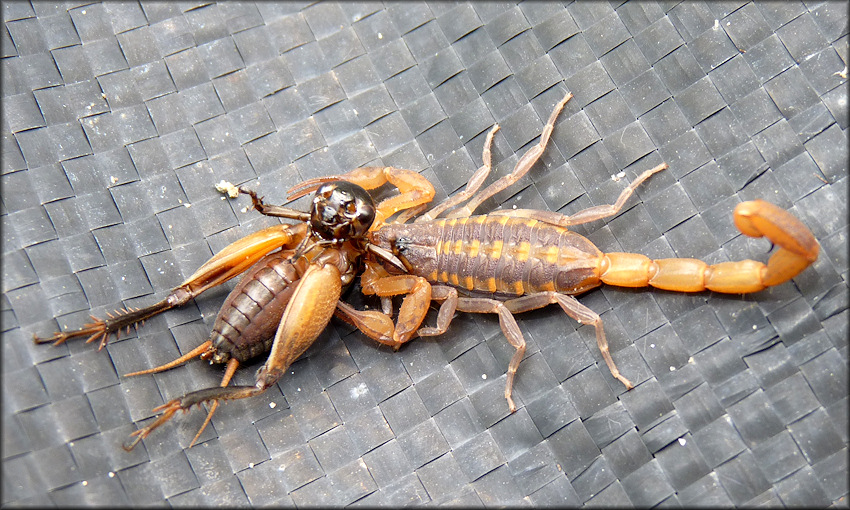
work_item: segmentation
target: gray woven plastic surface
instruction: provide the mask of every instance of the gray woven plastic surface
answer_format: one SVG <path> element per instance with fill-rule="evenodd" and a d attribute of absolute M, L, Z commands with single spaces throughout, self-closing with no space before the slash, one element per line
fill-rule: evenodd
<path fill-rule="evenodd" d="M 848 486 L 847 11 L 843 2 L 321 3 L 3 3 L 2 48 L 2 505 L 390 505 L 427 503 L 465 505 L 847 505 Z M 591 327 L 578 325 L 554 306 L 516 317 L 529 345 L 513 391 L 519 409 L 511 415 L 502 396 L 511 349 L 495 316 L 458 314 L 445 336 L 414 340 L 394 353 L 336 319 L 279 384 L 260 397 L 224 404 L 195 447 L 187 448 L 205 413 L 180 414 L 128 454 L 120 447 L 129 434 L 153 418 L 153 408 L 186 392 L 219 384 L 223 369 L 197 361 L 161 374 L 124 379 L 123 374 L 159 365 L 204 342 L 231 283 L 155 319 L 98 352 L 93 344 L 33 345 L 31 339 L 122 307 L 152 304 L 227 244 L 275 221 L 247 209 L 247 198 L 225 199 L 212 186 L 222 180 L 249 185 L 273 203 L 281 203 L 290 184 L 375 164 L 418 170 L 436 185 L 437 201 L 458 191 L 481 163 L 485 135 L 495 122 L 502 126 L 494 141 L 494 176 L 507 174 L 538 136 L 553 106 L 569 90 L 575 95 L 562 114 L 542 160 L 516 185 L 483 204 L 481 211 L 515 207 L 571 212 L 612 201 L 637 174 L 665 160 L 671 167 L 643 184 L 618 217 L 577 227 L 604 251 L 635 251 L 654 257 L 696 257 L 711 262 L 766 257 L 770 243 L 743 237 L 732 224 L 732 209 L 740 201 L 763 197 L 790 211 L 811 227 L 823 250 L 817 262 L 791 282 L 749 296 L 602 287 L 579 298 L 602 317 L 617 365 L 637 386 L 627 393 L 603 364 Z M 260 361 L 237 372 L 235 384 L 251 384 Z M 374 305 L 355 290 L 345 299 L 357 306 Z"/>

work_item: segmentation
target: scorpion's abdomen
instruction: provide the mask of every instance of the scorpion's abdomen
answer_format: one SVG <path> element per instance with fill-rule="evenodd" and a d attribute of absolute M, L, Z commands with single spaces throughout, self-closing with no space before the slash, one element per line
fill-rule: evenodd
<path fill-rule="evenodd" d="M 292 283 L 298 281 L 299 274 L 295 265 L 289 262 L 290 252 L 277 252 L 266 256 L 243 275 L 242 279 L 228 296 L 218 315 L 214 324 L 211 339 L 218 354 L 215 361 L 225 361 L 231 357 L 243 362 L 269 351 L 282 316 L 294 290 Z"/>
<path fill-rule="evenodd" d="M 409 225 L 399 225 L 394 239 L 400 254 L 406 258 L 416 274 L 436 283 L 444 283 L 470 291 L 520 295 L 543 291 L 554 291 L 572 294 L 580 293 L 599 285 L 598 270 L 602 254 L 589 240 L 567 229 L 532 219 L 487 215 L 466 218 L 444 219 Z"/>

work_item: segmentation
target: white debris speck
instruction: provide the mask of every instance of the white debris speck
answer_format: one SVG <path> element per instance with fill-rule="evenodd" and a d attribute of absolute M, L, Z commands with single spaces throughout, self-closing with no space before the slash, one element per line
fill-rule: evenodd
<path fill-rule="evenodd" d="M 685 446 L 687 442 L 687 440 L 683 437 L 682 437 L 678 439 L 678 441 L 681 446 Z"/>
<path fill-rule="evenodd" d="M 239 191 L 238 187 L 227 181 L 222 180 L 217 184 L 216 183 L 215 188 L 219 193 L 225 194 L 231 198 L 235 198 L 239 195 Z"/>
<path fill-rule="evenodd" d="M 351 388 L 350 395 L 352 399 L 357 399 L 367 393 L 368 389 L 365 383 L 361 383 L 355 387 Z"/>
<path fill-rule="evenodd" d="M 715 30 L 720 30 L 721 28 L 719 21 L 719 20 L 716 19 L 713 28 Z"/>
<path fill-rule="evenodd" d="M 85 480 L 84 479 L 81 483 L 82 486 L 87 486 L 88 484 L 89 483 Z"/>
<path fill-rule="evenodd" d="M 120 180 L 117 177 L 113 176 L 110 177 L 110 182 L 113 184 L 117 183 Z"/>
<path fill-rule="evenodd" d="M 276 402 L 270 402 L 269 405 L 270 408 L 272 409 L 276 408 Z"/>
<path fill-rule="evenodd" d="M 487 379 L 487 375 L 486 373 L 481 375 L 482 380 L 486 380 Z"/>
<path fill-rule="evenodd" d="M 674 366 L 670 366 L 669 369 L 670 372 L 672 372 L 676 370 L 676 367 Z"/>

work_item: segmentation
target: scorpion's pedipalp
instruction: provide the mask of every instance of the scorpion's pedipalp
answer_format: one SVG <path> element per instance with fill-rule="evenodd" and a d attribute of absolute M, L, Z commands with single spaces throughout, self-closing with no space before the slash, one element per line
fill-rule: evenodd
<path fill-rule="evenodd" d="M 405 296 L 399 311 L 398 318 L 389 341 L 374 337 L 377 341 L 391 346 L 396 349 L 413 337 L 426 315 L 432 298 L 431 285 L 425 278 L 409 274 L 399 275 L 388 275 L 381 267 L 374 264 L 368 263 L 366 269 L 361 277 L 362 292 L 366 295 L 374 295 L 385 298 L 401 295 Z"/>
<path fill-rule="evenodd" d="M 358 310 L 341 300 L 337 304 L 337 312 L 335 315 L 344 321 L 356 327 L 362 332 L 371 338 L 381 343 L 388 345 L 395 346 L 392 342 L 394 327 L 391 317 L 383 312 L 366 310 L 364 311 Z"/>

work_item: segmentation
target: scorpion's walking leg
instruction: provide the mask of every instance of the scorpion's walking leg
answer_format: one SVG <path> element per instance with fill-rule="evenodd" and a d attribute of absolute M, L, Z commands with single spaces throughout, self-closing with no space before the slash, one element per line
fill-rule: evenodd
<path fill-rule="evenodd" d="M 527 209 L 510 209 L 493 211 L 489 215 L 498 216 L 508 216 L 528 218 L 564 227 L 582 224 L 617 215 L 638 186 L 654 174 L 669 167 L 665 162 L 653 168 L 645 171 L 641 174 L 623 190 L 614 204 L 607 204 L 591 207 L 580 211 L 572 215 L 568 216 L 556 212 Z"/>
<path fill-rule="evenodd" d="M 541 292 L 512 299 L 502 302 L 494 299 L 476 298 L 459 298 L 457 306 L 458 311 L 474 313 L 499 313 L 501 330 L 516 351 L 511 360 L 508 369 L 505 396 L 512 411 L 516 410 L 511 395 L 514 378 L 525 351 L 525 340 L 512 314 L 535 310 L 556 302 L 571 317 L 580 323 L 594 325 L 598 347 L 613 377 L 623 383 L 628 390 L 634 386 L 628 379 L 621 375 L 611 356 L 600 317 L 594 312 L 577 301 L 574 297 L 554 292 Z"/>
<path fill-rule="evenodd" d="M 511 301 L 503 302 L 495 299 L 483 298 L 458 298 L 456 310 L 469 313 L 498 313 L 501 330 L 511 345 L 516 349 L 511 359 L 508 367 L 506 384 L 504 394 L 511 412 L 515 412 L 517 408 L 512 398 L 512 388 L 517 370 L 526 350 L 526 342 L 510 308 L 506 305 Z"/>
<path fill-rule="evenodd" d="M 512 413 L 516 408 L 511 395 L 516 372 L 525 352 L 525 340 L 512 314 L 541 308 L 554 303 L 558 303 L 568 315 L 580 323 L 594 325 L 598 347 L 613 377 L 630 389 L 634 386 L 628 379 L 621 375 L 611 355 L 600 317 L 573 297 L 555 292 L 542 292 L 507 300 L 503 302 L 495 299 L 459 297 L 455 288 L 442 285 L 432 285 L 422 278 L 411 275 L 388 276 L 377 267 L 375 275 L 367 276 L 366 287 L 370 293 L 383 297 L 407 295 L 399 313 L 398 329 L 394 327 L 391 317 L 384 313 L 375 311 L 358 311 L 343 302 L 338 303 L 344 319 L 352 323 L 373 339 L 397 349 L 416 334 L 420 336 L 435 336 L 445 333 L 453 318 L 455 311 L 471 313 L 494 313 L 499 315 L 501 329 L 510 343 L 516 349 L 508 368 L 505 395 Z M 436 327 L 424 327 L 416 329 L 421 322 L 431 300 L 442 301 L 439 309 Z M 420 290 L 422 282 L 431 288 L 428 294 Z"/>
<path fill-rule="evenodd" d="M 408 294 L 399 313 L 398 326 L 394 327 L 391 317 L 381 312 L 369 311 L 358 311 L 341 302 L 339 306 L 346 307 L 343 311 L 347 319 L 372 338 L 381 343 L 397 349 L 416 334 L 420 336 L 435 336 L 444 333 L 450 324 L 456 310 L 471 313 L 495 313 L 499 315 L 501 329 L 516 351 L 509 364 L 505 394 L 511 413 L 517 409 L 511 395 L 513 383 L 517 368 L 525 352 L 525 340 L 510 310 L 500 301 L 494 299 L 476 298 L 459 298 L 456 289 L 441 285 L 431 285 L 422 278 L 410 275 L 382 277 L 371 290 L 381 297 Z M 437 327 L 418 328 L 432 299 L 442 301 L 438 314 Z M 422 280 L 433 292 L 424 297 L 413 289 L 420 283 L 416 279 Z M 411 313 L 404 308 L 407 306 L 421 313 Z"/>
<path fill-rule="evenodd" d="M 553 131 L 558 116 L 568 101 L 573 97 L 572 93 L 567 93 L 555 106 L 541 134 L 539 142 L 522 156 L 511 173 L 500 178 L 475 196 L 465 205 L 449 213 L 445 217 L 467 217 L 472 215 L 477 207 L 486 200 L 516 182 L 526 174 L 542 155 Z M 490 146 L 485 144 L 485 153 L 489 152 Z M 493 140 L 489 138 L 488 143 Z"/>
<path fill-rule="evenodd" d="M 486 137 L 482 155 L 483 163 L 481 167 L 470 177 L 464 190 L 452 196 L 445 199 L 445 200 L 414 220 L 415 223 L 430 221 L 436 218 L 444 211 L 465 201 L 477 192 L 490 173 L 492 168 L 492 163 L 491 149 L 494 136 L 499 129 L 499 125 L 494 125 Z M 399 222 L 404 223 L 401 219 Z"/>
<path fill-rule="evenodd" d="M 581 324 L 589 324 L 594 326 L 598 348 L 613 377 L 621 382 L 628 389 L 635 387 L 628 379 L 621 375 L 610 353 L 601 319 L 598 314 L 582 304 L 572 296 L 550 291 L 519 297 L 505 302 L 506 306 L 514 313 L 518 313 L 541 308 L 549 304 L 557 303 L 566 314 Z"/>

